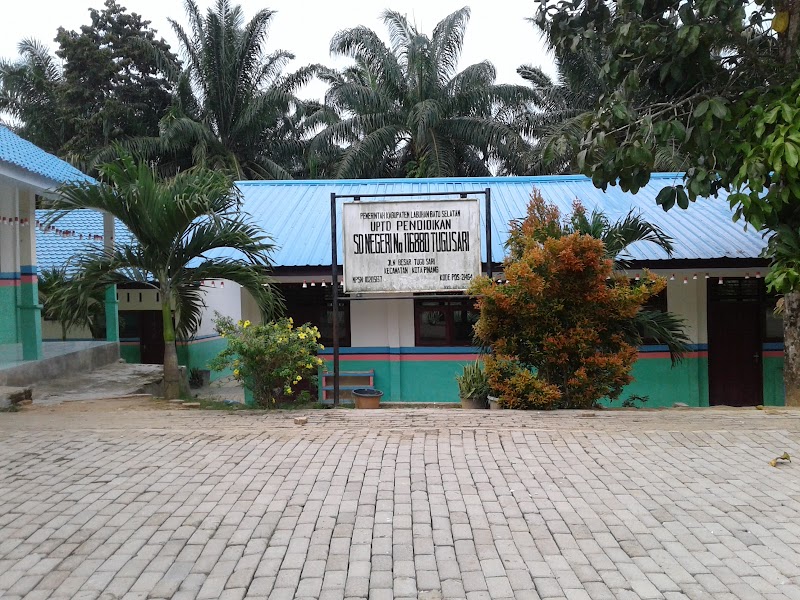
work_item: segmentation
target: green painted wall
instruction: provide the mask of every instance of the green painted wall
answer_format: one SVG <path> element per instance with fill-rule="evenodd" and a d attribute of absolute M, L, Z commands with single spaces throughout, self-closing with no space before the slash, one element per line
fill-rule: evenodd
<path fill-rule="evenodd" d="M 464 365 L 473 361 L 453 361 L 434 361 L 428 362 L 412 361 L 397 363 L 400 367 L 400 378 L 403 395 L 403 400 L 410 402 L 446 402 L 459 403 L 458 388 L 455 377 L 462 373 Z"/>
<path fill-rule="evenodd" d="M 613 402 L 603 401 L 603 406 L 620 407 L 623 401 L 632 395 L 647 396 L 648 400 L 645 404 L 636 403 L 637 406 L 643 406 L 647 408 L 672 407 L 675 402 L 682 402 L 692 406 L 708 406 L 708 362 L 706 357 L 699 358 L 686 358 L 673 368 L 668 358 L 645 358 L 637 360 L 632 370 L 633 382 L 625 388 L 619 399 Z"/>
<path fill-rule="evenodd" d="M 444 402 L 459 403 L 455 377 L 469 361 L 370 361 L 348 360 L 343 356 L 341 360 L 341 370 L 374 370 L 375 376 L 374 387 L 385 392 L 384 401 L 417 403 Z M 707 407 L 709 403 L 708 392 L 708 361 L 706 357 L 694 357 L 685 359 L 673 368 L 669 359 L 655 358 L 640 359 L 635 363 L 632 373 L 634 380 L 623 392 L 619 399 L 613 402 L 603 401 L 604 406 L 620 407 L 623 401 L 632 395 L 648 396 L 646 404 L 636 404 L 648 408 L 672 407 L 675 402 L 682 402 L 692 406 Z M 766 357 L 764 361 L 764 405 L 783 406 L 782 358 Z"/>
<path fill-rule="evenodd" d="M 762 362 L 763 368 L 763 392 L 764 396 L 763 401 L 765 406 L 784 406 L 783 361 L 783 357 L 764 357 Z"/>
<path fill-rule="evenodd" d="M 355 371 L 374 370 L 374 387 L 384 392 L 383 401 L 392 402 L 429 403 L 460 402 L 455 376 L 461 373 L 463 366 L 472 361 L 379 361 L 346 360 L 343 356 L 339 365 L 342 371 L 350 370 Z"/>
<path fill-rule="evenodd" d="M 209 360 L 215 357 L 226 347 L 227 343 L 224 339 L 218 338 L 208 340 L 204 340 L 190 344 L 178 344 L 177 351 L 179 364 L 190 368 L 207 369 Z M 124 345 L 120 344 L 120 351 L 121 357 L 125 359 L 127 363 L 137 363 L 141 361 L 141 357 L 139 345 Z M 211 372 L 211 381 L 230 374 L 229 372 Z"/>
<path fill-rule="evenodd" d="M 18 286 L 0 286 L 0 304 L 4 309 L 0 318 L 0 344 L 13 344 L 20 341 L 19 334 L 19 312 L 17 308 L 19 300 L 18 296 L 19 292 Z"/>
<path fill-rule="evenodd" d="M 341 370 L 374 370 L 374 387 L 384 392 L 384 401 L 418 403 L 459 403 L 458 392 L 455 377 L 469 361 L 425 361 L 347 360 L 346 355 L 341 358 Z M 667 358 L 647 358 L 636 361 L 632 372 L 634 380 L 623 392 L 620 398 L 613 402 L 603 401 L 605 406 L 618 407 L 631 395 L 647 396 L 648 400 L 643 406 L 647 408 L 671 407 L 675 402 L 683 402 L 691 406 L 708 406 L 708 361 L 706 357 L 685 359 L 673 368 Z M 217 338 L 178 346 L 179 363 L 190 368 L 206 369 L 209 360 L 223 350 L 227 343 L 224 339 Z M 782 357 L 764 357 L 764 405 L 783 406 Z M 120 354 L 129 362 L 139 362 L 139 346 L 123 346 Z M 211 380 L 230 375 L 230 372 L 211 372 Z"/>
<path fill-rule="evenodd" d="M 20 339 L 23 345 L 23 359 L 28 360 L 38 360 L 43 357 L 41 308 L 38 295 L 38 280 L 34 278 L 32 282 L 22 281 L 19 288 L 18 319 L 20 330 Z"/>
<path fill-rule="evenodd" d="M 134 345 L 120 344 L 120 356 L 128 363 L 137 363 L 141 362 L 140 348 L 138 344 Z"/>
<path fill-rule="evenodd" d="M 191 370 L 192 368 L 203 369 L 208 369 L 208 362 L 219 354 L 227 345 L 227 340 L 220 338 L 211 338 L 213 339 L 199 341 L 186 345 L 179 345 L 177 346 L 179 364 L 187 366 Z M 211 371 L 211 381 L 230 374 L 229 372 L 217 372 Z"/>

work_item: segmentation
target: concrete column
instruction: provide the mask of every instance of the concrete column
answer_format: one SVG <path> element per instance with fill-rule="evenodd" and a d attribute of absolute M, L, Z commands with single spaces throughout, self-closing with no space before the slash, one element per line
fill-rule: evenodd
<path fill-rule="evenodd" d="M 39 302 L 36 251 L 35 207 L 35 194 L 28 190 L 18 190 L 20 223 L 16 226 L 19 239 L 20 282 L 19 294 L 20 328 L 24 360 L 37 360 L 43 357 L 42 346 L 41 313 L 42 307 Z M 20 224 L 26 220 L 27 224 Z"/>
<path fill-rule="evenodd" d="M 0 313 L 0 361 L 15 361 L 21 358 L 18 345 L 20 332 L 18 300 L 20 271 L 18 259 L 19 250 L 18 246 L 17 231 L 13 223 L 14 217 L 18 215 L 18 204 L 17 191 L 15 187 L 0 185 L 0 306 L 5 307 Z"/>
<path fill-rule="evenodd" d="M 385 302 L 387 314 L 386 313 L 387 336 L 388 345 L 391 353 L 391 349 L 399 349 L 401 346 L 401 328 L 399 310 L 400 300 L 389 300 Z M 402 400 L 402 382 L 401 375 L 402 363 L 399 361 L 403 358 L 399 355 L 397 360 L 392 360 L 390 355 L 389 371 L 390 373 L 390 387 L 391 391 L 389 401 L 398 401 Z"/>
<path fill-rule="evenodd" d="M 105 304 L 106 338 L 107 341 L 119 341 L 119 323 L 118 310 L 117 289 L 115 285 L 110 285 L 105 292 Z M 115 229 L 114 216 L 107 213 L 103 213 L 104 239 L 104 247 L 108 250 L 113 249 L 114 245 Z"/>

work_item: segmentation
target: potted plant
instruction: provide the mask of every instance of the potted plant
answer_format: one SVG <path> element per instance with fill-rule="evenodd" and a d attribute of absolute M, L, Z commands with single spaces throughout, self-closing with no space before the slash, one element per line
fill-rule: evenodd
<path fill-rule="evenodd" d="M 468 364 L 464 366 L 462 375 L 456 376 L 462 408 L 469 409 L 479 409 L 486 408 L 489 389 L 488 377 L 480 362 L 476 360 L 474 364 Z"/>
<path fill-rule="evenodd" d="M 497 410 L 503 408 L 500 404 L 500 399 L 497 391 L 491 390 L 487 397 L 488 402 L 490 410 Z"/>
<path fill-rule="evenodd" d="M 358 409 L 377 409 L 380 407 L 380 403 L 383 392 L 373 388 L 357 388 L 352 391 L 355 407 Z"/>

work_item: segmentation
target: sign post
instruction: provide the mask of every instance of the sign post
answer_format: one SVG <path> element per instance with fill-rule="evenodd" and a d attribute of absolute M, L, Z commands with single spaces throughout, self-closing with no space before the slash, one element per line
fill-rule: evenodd
<path fill-rule="evenodd" d="M 488 276 L 492 278 L 491 221 L 491 201 L 490 188 L 477 191 L 350 195 L 331 193 L 332 288 L 334 405 L 338 405 L 340 389 L 339 348 L 339 294 L 337 212 L 337 198 L 352 199 L 342 204 L 343 246 L 343 292 L 361 295 L 404 292 L 419 293 L 464 292 L 481 272 L 480 206 L 477 199 L 468 197 L 482 195 L 485 200 L 485 238 Z M 415 200 L 387 201 L 386 198 L 415 198 Z M 362 199 L 383 199 L 366 201 Z"/>
<path fill-rule="evenodd" d="M 478 199 L 458 199 L 453 200 L 384 202 L 350 202 L 343 205 L 343 242 L 344 258 L 343 284 L 345 293 L 365 293 L 465 291 L 472 280 L 481 273 L 480 214 Z"/>

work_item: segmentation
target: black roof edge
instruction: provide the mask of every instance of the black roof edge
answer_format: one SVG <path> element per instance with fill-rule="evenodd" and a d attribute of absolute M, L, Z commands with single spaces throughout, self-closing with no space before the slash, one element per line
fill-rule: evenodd
<path fill-rule="evenodd" d="M 674 269 L 678 270 L 736 268 L 768 268 L 769 260 L 761 258 L 716 258 L 714 259 L 676 259 L 654 260 L 636 260 L 627 262 L 627 269 L 636 270 L 645 268 L 662 270 Z M 330 265 L 321 265 L 317 266 L 287 266 L 273 267 L 271 274 L 277 276 L 303 276 L 320 278 L 330 278 L 331 274 Z M 493 263 L 493 272 L 502 272 L 503 263 Z M 343 274 L 341 264 L 338 269 L 339 275 Z M 485 261 L 482 266 L 485 271 L 486 265 Z"/>

